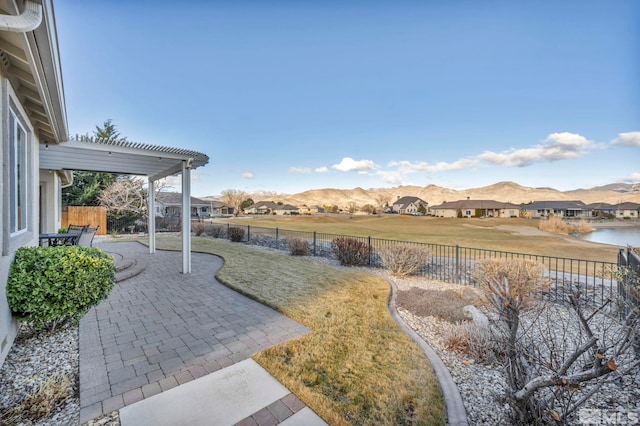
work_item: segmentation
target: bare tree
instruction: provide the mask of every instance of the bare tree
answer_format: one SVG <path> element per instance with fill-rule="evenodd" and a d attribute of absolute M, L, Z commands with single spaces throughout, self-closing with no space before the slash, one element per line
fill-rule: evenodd
<path fill-rule="evenodd" d="M 362 206 L 361 211 L 362 211 L 370 215 L 375 213 L 376 209 L 373 205 L 369 204 L 365 204 L 367 205 Z"/>
<path fill-rule="evenodd" d="M 223 190 L 220 198 L 222 202 L 231 206 L 234 208 L 234 216 L 237 216 L 240 212 L 240 206 L 248 197 L 247 193 L 243 191 L 231 189 Z"/>
<path fill-rule="evenodd" d="M 347 212 L 350 214 L 354 214 L 357 210 L 358 209 L 356 203 L 352 201 L 347 204 Z"/>
<path fill-rule="evenodd" d="M 391 199 L 392 198 L 388 195 L 383 193 L 379 193 L 375 195 L 375 201 L 378 208 L 382 211 L 384 211 L 386 206 L 387 208 Z"/>
<path fill-rule="evenodd" d="M 136 177 L 126 177 L 118 179 L 109 185 L 102 193 L 99 198 L 100 205 L 106 207 L 108 213 L 116 215 L 132 214 L 136 216 L 146 216 L 147 212 L 147 193 L 145 189 L 143 179 Z"/>
<path fill-rule="evenodd" d="M 537 301 L 531 296 L 548 287 L 549 280 L 544 278 L 543 267 L 534 261 L 522 259 L 495 259 L 482 263 L 476 278 L 486 291 L 489 299 L 498 316 L 496 331 L 504 353 L 508 389 L 507 396 L 515 412 L 518 424 L 535 424 L 566 423 L 572 414 L 607 383 L 629 377 L 630 372 L 637 372 L 640 361 L 638 354 L 634 354 L 633 346 L 638 330 L 638 307 L 610 299 L 586 302 L 583 291 L 567 288 L 567 304 L 559 305 Z"/>

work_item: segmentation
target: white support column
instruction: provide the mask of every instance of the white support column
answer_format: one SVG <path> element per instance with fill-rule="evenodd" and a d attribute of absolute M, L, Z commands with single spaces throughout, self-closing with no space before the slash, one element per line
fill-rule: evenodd
<path fill-rule="evenodd" d="M 190 169 L 190 162 L 186 160 L 183 160 L 182 165 L 182 238 L 183 274 L 191 273 L 191 206 L 190 202 L 191 194 Z"/>
<path fill-rule="evenodd" d="M 147 203 L 148 211 L 148 224 L 149 246 L 149 253 L 153 254 L 156 250 L 155 217 L 155 182 L 149 177 L 148 184 L 148 199 Z"/>

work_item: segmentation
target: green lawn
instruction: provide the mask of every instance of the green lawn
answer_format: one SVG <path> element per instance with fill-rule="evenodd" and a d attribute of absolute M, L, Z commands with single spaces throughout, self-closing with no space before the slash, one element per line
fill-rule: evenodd
<path fill-rule="evenodd" d="M 358 236 L 369 236 L 379 238 L 478 248 L 589 260 L 616 262 L 617 247 L 572 239 L 565 235 L 547 234 L 543 236 L 531 236 L 500 229 L 499 226 L 514 226 L 537 230 L 538 220 L 514 218 L 493 218 L 477 219 L 439 218 L 402 215 L 362 216 L 334 215 L 317 215 L 313 216 L 273 216 L 237 219 L 228 220 L 244 226 L 277 228 L 305 231 L 311 231 Z"/>
<path fill-rule="evenodd" d="M 192 241 L 193 251 L 215 254 L 225 258 L 216 278 L 230 287 L 279 311 L 313 330 L 309 334 L 262 351 L 253 358 L 330 424 L 410 424 L 445 425 L 446 411 L 441 391 L 430 364 L 418 347 L 398 328 L 388 312 L 387 305 L 390 289 L 386 281 L 369 273 L 332 267 L 301 258 L 269 252 L 222 240 L 194 237 Z M 157 248 L 175 250 L 180 248 L 180 239 L 172 237 L 157 239 Z"/>

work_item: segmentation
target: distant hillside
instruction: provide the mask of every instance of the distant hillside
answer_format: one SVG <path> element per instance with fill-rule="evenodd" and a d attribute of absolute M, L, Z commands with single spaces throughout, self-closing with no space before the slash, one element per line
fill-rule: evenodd
<path fill-rule="evenodd" d="M 335 189 L 331 188 L 310 190 L 298 194 L 254 193 L 248 195 L 255 201 L 269 200 L 299 206 L 303 205 L 312 206 L 336 205 L 343 208 L 352 202 L 359 206 L 367 204 L 377 206 L 387 201 L 391 204 L 397 199 L 403 196 L 416 196 L 428 202 L 430 206 L 440 204 L 446 201 L 454 201 L 468 198 L 473 199 L 486 199 L 519 204 L 534 201 L 569 201 L 578 200 L 588 204 L 598 202 L 614 204 L 625 202 L 631 202 L 640 203 L 640 185 L 622 184 L 614 184 L 588 189 L 582 189 L 562 192 L 552 188 L 537 188 L 525 187 L 513 182 L 500 182 L 489 186 L 464 190 L 455 190 L 433 185 L 429 185 L 425 187 L 415 186 L 402 186 L 391 188 L 383 188 L 363 189 L 358 187 L 353 189 Z"/>

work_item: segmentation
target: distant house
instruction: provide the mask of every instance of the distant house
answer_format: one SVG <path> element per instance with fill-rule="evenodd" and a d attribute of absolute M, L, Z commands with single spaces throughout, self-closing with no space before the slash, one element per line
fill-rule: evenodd
<path fill-rule="evenodd" d="M 182 207 L 182 194 L 173 192 L 159 192 L 156 197 L 156 217 L 170 217 L 177 218 L 181 217 Z M 191 218 L 206 218 L 212 216 L 212 203 L 192 196 L 191 199 Z"/>
<path fill-rule="evenodd" d="M 512 203 L 505 203 L 492 200 L 472 200 L 468 199 L 449 202 L 445 202 L 439 205 L 430 207 L 430 214 L 439 217 L 519 217 L 520 213 L 520 206 Z"/>
<path fill-rule="evenodd" d="M 428 208 L 428 203 L 420 198 L 412 196 L 406 196 L 399 198 L 393 203 L 391 208 L 394 213 L 403 214 L 414 214 L 412 215 L 422 214 L 420 211 L 420 207 L 424 207 L 424 213 L 426 213 Z"/>
<path fill-rule="evenodd" d="M 552 215 L 567 218 L 587 218 L 592 216 L 592 208 L 581 201 L 536 201 L 529 204 L 525 204 L 521 206 L 523 210 L 533 218 L 543 218 Z"/>
<path fill-rule="evenodd" d="M 280 204 L 270 201 L 261 201 L 254 204 L 244 211 L 249 214 L 269 215 L 267 214 L 283 215 L 298 214 L 300 208 L 286 204 Z"/>
<path fill-rule="evenodd" d="M 626 218 L 636 218 L 640 217 L 640 204 L 631 202 L 624 202 L 613 206 L 615 209 L 615 217 L 623 219 Z"/>
<path fill-rule="evenodd" d="M 324 213 L 325 209 L 324 208 L 320 206 L 315 205 L 313 206 L 302 206 L 298 208 L 300 214 L 311 214 Z"/>
<path fill-rule="evenodd" d="M 611 215 L 615 216 L 616 212 L 616 206 L 611 204 L 603 203 L 593 203 L 586 206 L 591 209 L 591 217 L 598 218 L 605 218 Z"/>
<path fill-rule="evenodd" d="M 234 214 L 234 207 L 228 205 L 222 202 L 213 200 L 208 202 L 210 206 L 210 212 L 211 216 L 228 216 Z"/>

